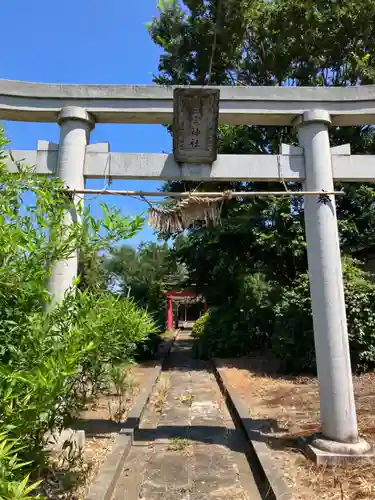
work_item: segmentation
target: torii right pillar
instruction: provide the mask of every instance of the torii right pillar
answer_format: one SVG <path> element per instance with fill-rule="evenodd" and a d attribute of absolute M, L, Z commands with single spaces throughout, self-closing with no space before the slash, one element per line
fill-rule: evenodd
<path fill-rule="evenodd" d="M 320 392 L 320 412 L 322 428 L 322 434 L 314 437 L 309 447 L 318 463 L 332 465 L 369 452 L 371 448 L 367 442 L 359 438 L 353 387 L 345 304 L 339 237 L 334 196 L 329 196 L 329 200 L 326 204 L 314 196 L 306 196 L 304 202 L 307 250 L 317 369 Z M 296 124 L 300 146 L 304 149 L 305 167 L 305 191 L 334 191 L 329 133 L 330 117 L 329 112 L 322 110 L 312 110 L 304 113 Z"/>

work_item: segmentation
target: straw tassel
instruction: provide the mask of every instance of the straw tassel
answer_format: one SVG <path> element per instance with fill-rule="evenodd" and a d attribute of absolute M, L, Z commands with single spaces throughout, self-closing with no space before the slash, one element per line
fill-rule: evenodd
<path fill-rule="evenodd" d="M 198 197 L 193 194 L 189 197 L 171 205 L 163 207 L 151 207 L 149 211 L 149 225 L 162 233 L 174 233 L 181 232 L 193 226 L 195 222 L 202 221 L 207 224 L 211 223 L 216 226 L 220 221 L 221 211 L 223 201 L 232 198 L 232 192 L 224 192 L 222 196 L 217 198 L 208 198 Z"/>

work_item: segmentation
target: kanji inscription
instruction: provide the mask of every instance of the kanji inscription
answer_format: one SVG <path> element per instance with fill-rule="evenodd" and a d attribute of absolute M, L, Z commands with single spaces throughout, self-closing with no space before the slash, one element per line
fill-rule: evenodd
<path fill-rule="evenodd" d="M 201 88 L 191 89 L 182 89 L 177 88 L 174 92 L 173 147 L 173 151 L 176 161 L 182 163 L 211 164 L 217 159 L 217 137 L 220 91 L 217 89 L 205 89 Z"/>

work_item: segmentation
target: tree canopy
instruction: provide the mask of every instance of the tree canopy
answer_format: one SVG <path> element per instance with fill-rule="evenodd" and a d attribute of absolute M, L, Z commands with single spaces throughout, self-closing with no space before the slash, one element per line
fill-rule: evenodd
<path fill-rule="evenodd" d="M 343 86 L 374 83 L 375 79 L 373 70 L 375 42 L 375 0 L 348 1 L 276 0 L 269 2 L 254 0 L 203 1 L 199 0 L 165 1 L 159 3 L 159 15 L 148 25 L 151 38 L 163 49 L 159 64 L 159 71 L 153 80 L 159 84 L 280 85 Z M 229 202 L 223 212 L 224 224 L 216 230 L 202 228 L 191 232 L 190 240 L 179 253 L 186 262 L 190 259 L 193 279 L 213 277 L 218 271 L 221 276 L 236 275 L 228 270 L 246 262 L 245 269 L 267 262 L 267 271 L 279 279 L 293 280 L 296 272 L 306 270 L 303 230 L 303 201 L 252 200 L 241 203 Z M 337 200 L 342 247 L 346 252 L 353 252 L 375 244 L 373 185 L 345 184 L 347 195 Z M 297 143 L 295 133 L 288 127 L 242 126 L 221 126 L 219 130 L 219 149 L 221 153 L 251 154 L 256 153 L 277 153 L 281 142 Z M 352 153 L 375 154 L 375 137 L 373 127 L 361 127 L 334 127 L 331 131 L 332 146 L 347 143 L 351 143 Z M 269 184 L 242 183 L 241 189 L 273 190 L 285 188 L 282 184 Z M 190 189 L 192 185 L 175 182 L 166 188 L 175 190 Z M 237 187 L 220 184 L 217 188 Z M 204 190 L 209 186 L 201 184 L 199 189 Z M 288 188 L 299 187 L 289 183 Z M 208 267 L 203 273 L 205 262 Z"/>
<path fill-rule="evenodd" d="M 166 305 L 165 291 L 175 287 L 179 288 L 184 286 L 187 277 L 185 267 L 176 260 L 171 258 L 171 252 L 167 244 L 149 243 L 142 243 L 138 249 L 128 246 L 115 247 L 104 261 L 104 266 L 115 285 L 124 296 L 133 298 L 139 306 L 150 311 L 158 322 L 161 328 L 165 325 Z"/>
<path fill-rule="evenodd" d="M 169 85 L 306 86 L 354 86 L 374 83 L 375 31 L 375 0 L 274 0 L 270 2 L 259 0 L 162 0 L 158 4 L 159 14 L 148 25 L 150 36 L 162 49 L 155 83 Z M 264 198 L 225 202 L 222 213 L 222 224 L 218 227 L 195 227 L 188 230 L 188 237 L 174 251 L 175 258 L 187 266 L 191 280 L 206 297 L 210 306 L 220 308 L 221 319 L 215 327 L 219 330 L 226 313 L 232 326 L 242 321 L 242 331 L 247 331 L 248 345 L 250 324 L 259 329 L 263 318 L 250 306 L 260 300 L 256 290 L 262 290 L 261 282 L 267 291 L 262 300 L 274 300 L 280 311 L 280 299 L 289 287 L 297 287 L 301 276 L 306 275 L 307 265 L 304 229 L 303 200 L 298 198 L 292 200 Z M 349 184 L 344 185 L 346 196 L 336 199 L 342 252 L 348 256 L 373 247 L 375 242 L 374 184 Z M 296 132 L 289 127 L 253 126 L 219 126 L 219 153 L 252 154 L 277 154 L 281 143 L 297 144 Z M 330 133 L 332 146 L 350 143 L 353 154 L 375 154 L 375 134 L 372 126 L 357 127 L 332 127 Z M 284 183 L 244 183 L 219 183 L 214 189 L 269 190 L 285 189 Z M 165 190 L 213 190 L 212 185 L 172 182 L 165 186 Z M 299 316 L 283 309 L 285 317 L 301 317 L 300 330 L 307 329 L 311 339 L 311 315 L 308 304 Z M 252 318 L 239 313 L 247 308 L 252 311 Z M 287 183 L 287 189 L 299 189 L 298 183 Z M 276 306 L 266 314 L 277 316 Z M 304 285 L 300 290 L 309 291 Z"/>

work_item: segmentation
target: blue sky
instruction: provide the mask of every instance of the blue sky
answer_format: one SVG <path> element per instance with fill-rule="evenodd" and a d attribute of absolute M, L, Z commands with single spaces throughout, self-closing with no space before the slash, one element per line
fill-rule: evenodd
<path fill-rule="evenodd" d="M 41 82 L 62 83 L 152 84 L 152 74 L 157 72 L 160 50 L 150 39 L 145 24 L 157 15 L 156 0 L 66 0 L 62 2 L 53 2 L 46 0 L 36 0 L 29 2 L 22 0 L 4 0 L 1 7 L 3 48 L 1 62 L 1 78 Z M 163 127 L 158 125 L 104 125 L 98 124 L 91 136 L 91 143 L 108 141 L 112 152 L 171 152 L 171 139 Z M 59 127 L 55 124 L 3 122 L 13 149 L 35 149 L 38 138 L 58 142 Z M 90 201 L 94 217 L 100 216 L 99 200 L 120 207 L 124 215 L 134 215 L 143 212 L 147 207 L 140 201 L 123 197 L 103 197 Z M 112 184 L 112 189 L 129 189 L 156 190 L 162 183 L 154 181 L 135 181 L 117 181 Z M 141 241 L 155 239 L 152 230 L 146 227 L 140 234 L 129 242 L 137 247 Z M 91 180 L 86 183 L 88 188 L 102 188 L 105 180 Z"/>

